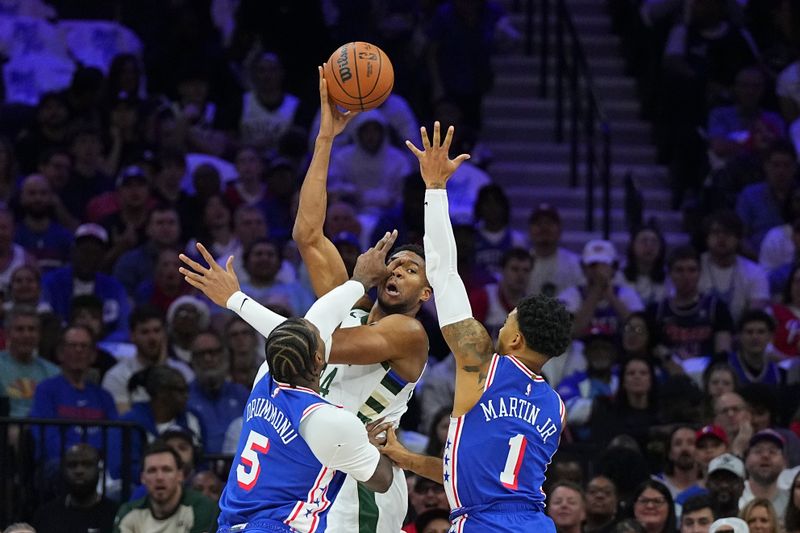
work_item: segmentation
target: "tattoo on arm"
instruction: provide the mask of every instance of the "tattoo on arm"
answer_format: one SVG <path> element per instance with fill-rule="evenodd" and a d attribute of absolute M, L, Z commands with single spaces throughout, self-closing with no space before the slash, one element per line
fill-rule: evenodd
<path fill-rule="evenodd" d="M 491 339 L 483 326 L 476 319 L 468 319 L 443 327 L 442 332 L 457 361 L 465 372 L 478 373 L 478 381 L 482 384 L 487 377 L 486 364 L 492 357 L 493 352 Z"/>

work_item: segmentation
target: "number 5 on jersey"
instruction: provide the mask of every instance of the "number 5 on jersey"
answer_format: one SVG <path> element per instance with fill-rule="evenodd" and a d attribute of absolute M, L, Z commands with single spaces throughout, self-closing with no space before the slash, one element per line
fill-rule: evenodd
<path fill-rule="evenodd" d="M 269 438 L 253 430 L 251 430 L 243 450 L 240 457 L 240 463 L 236 469 L 238 485 L 246 491 L 251 490 L 256 483 L 260 473 L 260 466 L 259 453 L 266 454 L 269 449 Z"/>
<path fill-rule="evenodd" d="M 500 480 L 503 486 L 511 490 L 517 490 L 518 486 L 518 474 L 521 467 L 525 452 L 527 441 L 522 433 L 517 435 L 509 439 L 509 445 L 510 449 L 507 458 L 504 469 L 500 474 Z"/>

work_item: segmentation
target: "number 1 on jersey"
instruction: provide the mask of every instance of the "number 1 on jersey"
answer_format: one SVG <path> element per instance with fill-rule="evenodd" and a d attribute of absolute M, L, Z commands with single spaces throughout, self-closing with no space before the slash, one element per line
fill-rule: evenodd
<path fill-rule="evenodd" d="M 500 480 L 503 486 L 512 490 L 517 490 L 518 486 L 518 474 L 524 457 L 527 441 L 523 434 L 518 434 L 508 440 L 510 449 L 507 458 L 504 469 L 500 474 Z"/>
<path fill-rule="evenodd" d="M 269 449 L 269 438 L 253 430 L 251 430 L 243 450 L 240 457 L 240 463 L 237 467 L 236 472 L 238 485 L 243 489 L 247 491 L 251 490 L 257 481 L 260 474 L 260 462 L 258 454 L 266 454 Z"/>

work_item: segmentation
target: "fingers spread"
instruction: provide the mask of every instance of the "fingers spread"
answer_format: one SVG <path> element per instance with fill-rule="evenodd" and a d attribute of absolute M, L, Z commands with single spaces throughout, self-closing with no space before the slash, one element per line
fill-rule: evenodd
<path fill-rule="evenodd" d="M 409 149 L 415 156 L 419 158 L 423 155 L 423 152 L 414 145 L 411 141 L 407 140 L 405 142 L 406 145 Z"/>
<path fill-rule="evenodd" d="M 204 246 L 199 241 L 197 244 L 197 248 L 200 253 L 207 262 L 209 266 L 209 269 L 214 270 L 222 270 L 216 262 L 213 257 Z"/>
<path fill-rule="evenodd" d="M 422 143 L 424 150 L 428 151 L 431 147 L 430 140 L 429 140 L 426 128 L 424 126 L 420 128 L 420 130 L 422 139 Z"/>
<path fill-rule="evenodd" d="M 179 259 L 188 266 L 192 269 L 199 272 L 205 272 L 209 270 L 202 266 L 198 263 L 187 256 L 183 254 L 179 254 Z"/>
<path fill-rule="evenodd" d="M 434 124 L 434 128 L 432 146 L 436 148 L 439 148 L 441 144 L 440 143 L 440 125 L 439 121 L 435 121 Z"/>

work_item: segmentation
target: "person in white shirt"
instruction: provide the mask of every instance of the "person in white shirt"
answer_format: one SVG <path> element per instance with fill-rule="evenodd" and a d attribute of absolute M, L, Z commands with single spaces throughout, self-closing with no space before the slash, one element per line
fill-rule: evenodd
<path fill-rule="evenodd" d="M 536 207 L 532 212 L 529 219 L 529 235 L 532 246 L 531 253 L 534 259 L 534 263 L 527 289 L 528 294 L 543 294 L 553 297 L 570 287 L 581 284 L 584 280 L 578 255 L 559 246 L 562 232 L 561 218 L 556 208 L 548 204 L 543 203 Z"/>
<path fill-rule="evenodd" d="M 701 256 L 701 274 L 699 287 L 701 292 L 714 294 L 728 306 L 734 321 L 738 320 L 746 309 L 763 309 L 769 301 L 769 287 L 766 274 L 760 266 L 738 254 L 743 232 L 742 222 L 733 211 L 719 211 L 711 216 L 707 225 L 706 240 L 708 251 Z"/>

